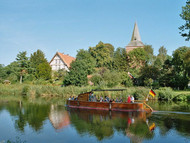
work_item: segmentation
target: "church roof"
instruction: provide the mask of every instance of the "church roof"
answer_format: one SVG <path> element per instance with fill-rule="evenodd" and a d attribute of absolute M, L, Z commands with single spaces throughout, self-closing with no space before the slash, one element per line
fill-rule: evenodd
<path fill-rule="evenodd" d="M 143 47 L 144 45 L 142 41 L 141 40 L 140 34 L 138 28 L 136 21 L 134 27 L 134 28 L 131 40 L 129 44 L 128 43 L 127 47 Z"/>

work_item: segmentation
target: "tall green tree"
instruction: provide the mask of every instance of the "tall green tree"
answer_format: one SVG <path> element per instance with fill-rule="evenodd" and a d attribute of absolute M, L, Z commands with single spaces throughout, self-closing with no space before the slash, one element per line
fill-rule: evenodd
<path fill-rule="evenodd" d="M 174 71 L 173 69 L 174 75 L 173 80 L 173 84 L 175 88 L 184 89 L 186 86 L 187 88 L 188 81 L 188 77 L 185 64 L 185 55 L 190 49 L 190 47 L 181 47 L 177 49 L 173 52 L 173 56 L 172 63 L 174 67 Z"/>
<path fill-rule="evenodd" d="M 44 62 L 42 63 L 41 63 L 37 66 L 36 71 L 37 69 L 37 78 L 39 79 L 40 78 L 46 80 L 52 79 L 51 78 L 51 66 L 48 64 L 50 63 Z"/>
<path fill-rule="evenodd" d="M 86 69 L 88 68 L 85 66 L 85 62 L 82 60 L 77 60 L 73 62 L 72 61 L 70 71 L 67 73 L 64 79 L 63 83 L 65 86 L 72 85 L 79 86 L 86 85 L 88 80 L 87 79 L 87 75 L 88 73 Z"/>
<path fill-rule="evenodd" d="M 45 59 L 45 54 L 40 50 L 38 49 L 37 51 L 32 54 L 31 53 L 30 61 L 32 69 L 31 72 L 33 74 L 37 77 L 36 78 L 40 79 L 41 78 L 47 80 L 51 78 L 51 68 L 46 58 Z"/>
<path fill-rule="evenodd" d="M 152 45 L 146 45 L 145 44 L 144 49 L 147 55 L 147 59 L 146 60 L 147 64 L 152 64 L 154 57 Z"/>
<path fill-rule="evenodd" d="M 127 55 L 126 50 L 125 48 L 117 48 L 115 52 L 114 51 L 113 62 L 113 68 L 119 71 L 128 71 L 129 65 L 128 67 L 128 62 L 129 60 Z"/>
<path fill-rule="evenodd" d="M 86 67 L 87 73 L 88 75 L 93 73 L 94 71 L 94 69 L 96 65 L 96 61 L 95 60 L 88 51 L 81 49 L 80 49 L 77 54 L 76 56 L 76 60 L 78 60 L 83 61 L 85 65 L 84 66 Z"/>
<path fill-rule="evenodd" d="M 112 68 L 112 63 L 113 57 L 114 47 L 110 44 L 106 43 L 108 44 L 106 44 L 100 41 L 95 47 L 91 47 L 90 46 L 89 51 L 92 56 L 96 61 L 96 66 L 99 67 L 103 67 Z"/>
<path fill-rule="evenodd" d="M 179 27 L 181 36 L 185 37 L 186 39 L 185 40 L 189 41 L 190 39 L 190 0 L 187 0 L 186 5 L 182 7 L 182 11 L 180 15 L 180 16 L 184 21 L 185 19 L 185 24 Z"/>
<path fill-rule="evenodd" d="M 17 54 L 17 56 L 16 60 L 18 64 L 19 68 L 18 66 L 20 74 L 20 83 L 22 83 L 23 79 L 23 75 L 27 73 L 28 71 L 29 65 L 29 61 L 27 55 L 26 57 L 27 52 L 25 51 L 23 52 L 19 52 L 19 54 Z"/>
<path fill-rule="evenodd" d="M 161 69 L 164 64 L 164 63 L 167 58 L 167 51 L 165 47 L 163 46 L 162 45 L 159 49 L 159 53 L 156 57 L 156 58 L 154 62 L 154 66 L 155 66 L 160 69 Z"/>

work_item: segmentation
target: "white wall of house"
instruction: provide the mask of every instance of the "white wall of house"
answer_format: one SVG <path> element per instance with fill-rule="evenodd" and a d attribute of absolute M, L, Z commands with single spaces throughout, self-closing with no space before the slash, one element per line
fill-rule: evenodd
<path fill-rule="evenodd" d="M 50 64 L 50 65 L 52 68 L 52 70 L 56 71 L 60 69 L 65 69 L 63 70 L 69 71 L 68 67 L 67 66 L 60 58 L 60 57 L 56 55 Z"/>

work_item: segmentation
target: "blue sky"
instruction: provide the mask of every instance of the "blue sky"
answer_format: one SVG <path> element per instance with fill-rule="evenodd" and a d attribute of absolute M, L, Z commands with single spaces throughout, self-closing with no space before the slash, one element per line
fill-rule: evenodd
<path fill-rule="evenodd" d="M 14 61 L 19 51 L 27 51 L 28 55 L 29 56 L 38 49 L 42 50 L 45 54 L 49 62 L 57 51 L 65 53 L 75 57 L 78 49 L 87 49 L 91 46 L 95 46 L 99 41 L 106 43 L 111 43 L 115 48 L 122 47 L 124 48 L 130 41 L 135 21 L 137 22 L 141 37 L 143 43 L 152 45 L 154 50 L 154 54 L 158 54 L 158 50 L 161 46 L 165 46 L 170 56 L 172 52 L 179 47 L 184 46 L 190 46 L 190 41 L 185 41 L 185 38 L 181 37 L 179 33 L 178 27 L 185 23 L 179 16 L 181 12 L 181 7 L 185 5 L 186 0 L 0 0 L 0 64 L 7 65 Z"/>

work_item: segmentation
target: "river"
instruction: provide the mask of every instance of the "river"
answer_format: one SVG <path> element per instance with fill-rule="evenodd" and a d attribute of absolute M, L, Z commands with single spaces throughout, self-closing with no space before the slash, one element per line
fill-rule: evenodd
<path fill-rule="evenodd" d="M 90 143 L 102 142 L 111 143 L 132 142 L 136 143 L 141 142 L 167 143 L 171 142 L 176 143 L 190 143 L 190 104 L 187 102 L 166 102 L 150 101 L 148 104 L 155 110 L 152 114 L 147 114 L 144 112 L 118 112 L 102 111 L 88 110 L 66 109 L 64 105 L 44 103 L 44 104 L 24 102 L 21 103 L 13 101 L 0 101 L 0 143 L 40 143 Z"/>

